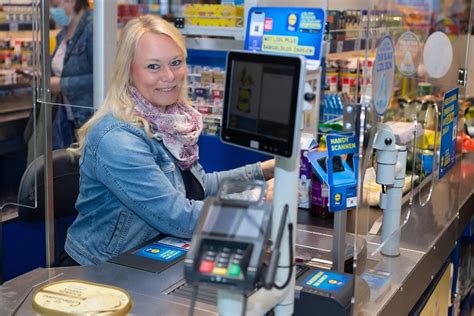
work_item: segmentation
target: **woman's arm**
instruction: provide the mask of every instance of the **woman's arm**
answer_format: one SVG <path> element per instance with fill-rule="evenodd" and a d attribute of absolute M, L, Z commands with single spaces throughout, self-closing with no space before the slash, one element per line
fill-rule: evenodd
<path fill-rule="evenodd" d="M 105 134 L 101 140 L 95 156 L 97 161 L 96 176 L 125 206 L 150 225 L 161 232 L 184 238 L 190 238 L 203 205 L 203 201 L 195 201 L 186 199 L 185 195 L 177 191 L 164 172 L 173 172 L 175 167 L 174 163 L 159 166 L 151 152 L 149 144 L 141 137 L 120 129 L 115 128 Z"/>
<path fill-rule="evenodd" d="M 205 189 L 206 187 L 206 196 L 213 196 L 217 194 L 219 187 L 220 183 L 226 179 L 230 179 L 239 181 L 266 180 L 262 168 L 262 163 L 258 162 L 257 163 L 248 165 L 230 170 L 226 171 L 216 172 L 205 174 L 203 178 L 204 184 Z"/>

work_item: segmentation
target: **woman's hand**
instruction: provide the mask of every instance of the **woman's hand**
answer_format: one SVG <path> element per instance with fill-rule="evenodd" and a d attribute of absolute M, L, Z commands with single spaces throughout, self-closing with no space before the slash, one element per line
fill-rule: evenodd
<path fill-rule="evenodd" d="M 274 179 L 273 179 L 266 181 L 267 188 L 266 191 L 265 201 L 267 202 L 271 202 L 273 201 L 274 183 Z"/>
<path fill-rule="evenodd" d="M 60 82 L 60 77 L 54 76 L 52 76 L 50 82 L 50 88 L 51 92 L 55 93 L 59 93 L 61 91 Z"/>
<path fill-rule="evenodd" d="M 274 175 L 275 159 L 271 159 L 261 163 L 261 166 L 262 170 L 265 180 L 269 180 L 273 179 Z"/>

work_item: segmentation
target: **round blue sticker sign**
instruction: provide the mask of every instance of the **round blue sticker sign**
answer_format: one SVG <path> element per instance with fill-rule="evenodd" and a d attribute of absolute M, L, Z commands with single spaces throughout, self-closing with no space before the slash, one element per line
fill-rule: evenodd
<path fill-rule="evenodd" d="M 382 117 L 387 109 L 391 99 L 394 79 L 395 65 L 394 46 L 390 36 L 385 36 L 382 40 L 377 50 L 376 57 L 372 71 L 372 93 L 375 109 L 378 115 Z"/>

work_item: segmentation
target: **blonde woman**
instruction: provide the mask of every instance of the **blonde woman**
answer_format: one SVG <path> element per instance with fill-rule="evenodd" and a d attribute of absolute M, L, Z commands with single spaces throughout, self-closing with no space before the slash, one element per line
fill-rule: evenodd
<path fill-rule="evenodd" d="M 66 253 L 61 256 L 60 265 L 91 265 L 103 262 L 162 233 L 184 238 L 190 238 L 206 197 L 216 194 L 220 182 L 227 178 L 246 180 L 258 179 L 267 180 L 273 177 L 273 162 L 257 163 L 229 171 L 206 174 L 198 162 L 199 154 L 197 142 L 202 129 L 201 115 L 187 104 L 186 69 L 186 50 L 183 38 L 176 28 L 159 17 L 143 16 L 129 22 L 123 30 L 112 75 L 112 80 L 104 104 L 79 131 L 80 171 L 80 191 L 76 205 L 79 215 L 69 229 L 65 246 Z"/>

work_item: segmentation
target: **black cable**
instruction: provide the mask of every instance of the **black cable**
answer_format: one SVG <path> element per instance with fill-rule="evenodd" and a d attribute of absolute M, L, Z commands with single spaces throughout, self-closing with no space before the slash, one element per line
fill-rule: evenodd
<path fill-rule="evenodd" d="M 264 288 L 269 289 L 273 287 L 274 283 L 275 275 L 279 265 L 281 242 L 283 237 L 285 225 L 289 219 L 288 214 L 288 204 L 285 204 L 278 229 L 274 244 L 273 251 L 272 255 L 268 264 L 266 275 L 264 279 Z"/>
<path fill-rule="evenodd" d="M 294 224 L 290 223 L 288 224 L 289 238 L 290 260 L 290 261 L 288 277 L 284 284 L 280 286 L 275 283 L 274 282 L 274 287 L 279 290 L 281 290 L 288 286 L 291 280 L 294 265 L 293 260 L 294 262 L 293 253 L 293 235 L 292 237 L 293 229 L 293 225 Z"/>
<path fill-rule="evenodd" d="M 193 285 L 193 290 L 192 294 L 189 308 L 188 312 L 188 316 L 193 316 L 194 312 L 195 304 L 197 299 L 198 287 L 196 284 L 194 287 Z"/>
<path fill-rule="evenodd" d="M 248 299 L 246 294 L 245 293 L 241 294 L 243 295 L 243 299 L 242 308 L 241 316 L 245 316 L 246 314 L 247 303 Z"/>

